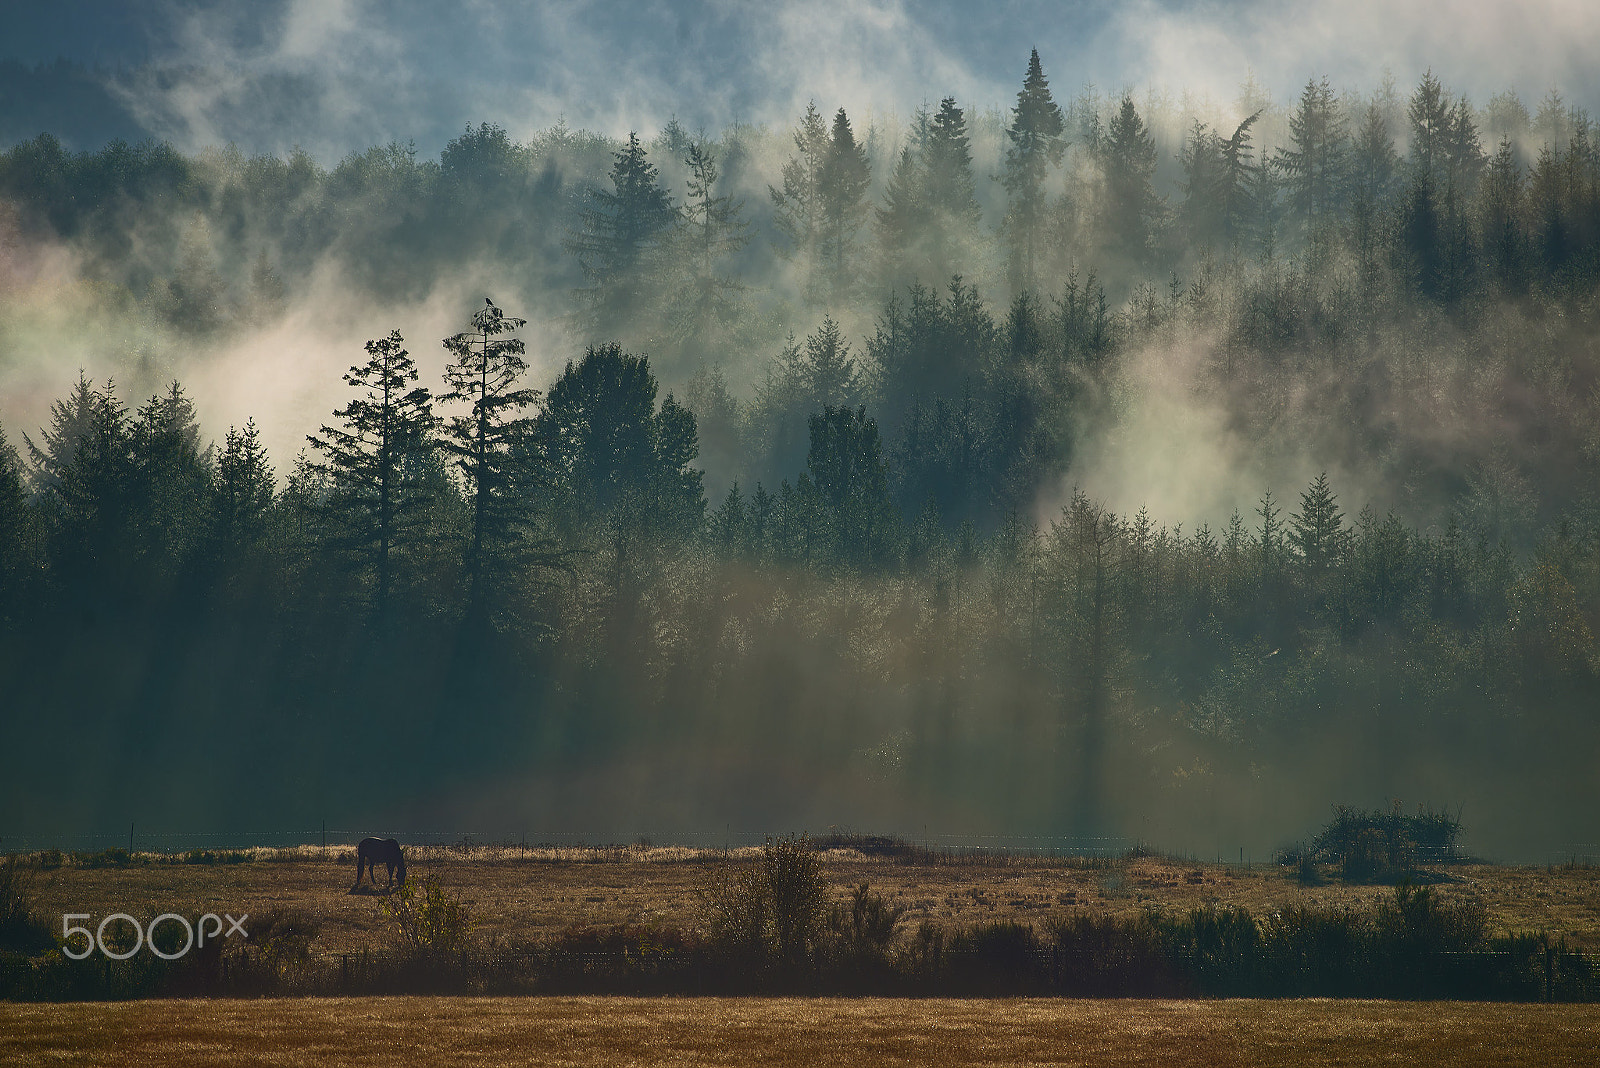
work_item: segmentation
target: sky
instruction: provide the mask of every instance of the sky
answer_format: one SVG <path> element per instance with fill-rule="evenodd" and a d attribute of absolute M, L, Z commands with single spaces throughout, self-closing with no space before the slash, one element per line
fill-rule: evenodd
<path fill-rule="evenodd" d="M 0 58 L 38 64 L 60 56 L 112 70 L 124 103 L 145 129 L 189 152 L 230 141 L 251 152 L 284 152 L 299 144 L 327 163 L 372 144 L 411 140 L 431 156 L 469 122 L 491 121 L 524 138 L 559 121 L 613 135 L 656 130 L 675 114 L 687 128 L 719 129 L 731 120 L 789 126 L 808 101 L 909 114 L 922 102 L 949 94 L 978 109 L 1010 105 L 1034 46 L 1060 95 L 1091 82 L 1108 92 L 1153 86 L 1226 103 L 1251 75 L 1280 101 L 1291 99 L 1308 78 L 1326 76 L 1338 87 L 1370 91 L 1389 70 L 1404 92 L 1429 67 L 1450 87 L 1482 104 L 1495 92 L 1515 87 L 1531 109 L 1549 87 L 1592 109 L 1600 92 L 1584 53 L 1600 36 L 1600 6 L 1589 0 L 1462 3 L 1457 0 L 1199 0 L 1002 0 L 986 3 L 890 0 L 642 0 L 636 3 L 480 0 L 444 5 L 424 0 L 267 0 L 251 4 L 196 0 L 58 0 L 50 4 L 8 4 L 0 15 Z"/>

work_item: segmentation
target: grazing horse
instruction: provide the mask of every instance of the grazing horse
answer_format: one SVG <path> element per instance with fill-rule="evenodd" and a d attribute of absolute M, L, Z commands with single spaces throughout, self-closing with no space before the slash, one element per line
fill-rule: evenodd
<path fill-rule="evenodd" d="M 406 876 L 405 858 L 397 840 L 369 837 L 361 840 L 357 848 L 357 860 L 358 866 L 356 882 L 358 887 L 364 870 L 375 887 L 375 864 L 381 862 L 388 868 L 389 885 L 404 884 Z"/>

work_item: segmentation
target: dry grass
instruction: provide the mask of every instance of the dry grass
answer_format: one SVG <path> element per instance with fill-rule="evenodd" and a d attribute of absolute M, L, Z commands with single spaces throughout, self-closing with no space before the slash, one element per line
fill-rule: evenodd
<path fill-rule="evenodd" d="M 1391 892 L 1386 886 L 1299 886 L 1289 870 L 1267 865 L 1248 869 L 1144 857 L 1091 866 L 1080 862 L 1029 860 L 978 866 L 909 865 L 844 849 L 824 853 L 824 872 L 840 892 L 864 880 L 905 909 L 909 927 L 926 918 L 948 923 L 1014 919 L 1034 922 L 1064 910 L 1127 915 L 1153 906 L 1181 911 L 1209 903 L 1244 906 L 1261 916 L 1288 905 L 1363 906 Z M 471 903 L 483 935 L 520 938 L 550 935 L 571 924 L 694 924 L 699 894 L 723 853 L 682 849 L 539 850 L 430 848 L 409 851 L 411 874 L 433 877 Z M 335 954 L 380 945 L 388 930 L 376 897 L 346 893 L 354 876 L 349 846 L 262 851 L 249 863 L 205 865 L 150 863 L 124 868 L 77 869 L 70 866 L 38 874 L 35 909 L 58 925 L 61 913 L 204 911 L 260 914 L 274 907 L 305 910 L 323 921 L 315 951 Z M 1524 868 L 1477 865 L 1445 868 L 1454 881 L 1436 887 L 1442 898 L 1472 898 L 1486 905 L 1491 932 L 1541 930 L 1565 936 L 1572 947 L 1600 953 L 1600 869 L 1589 867 Z"/>
<path fill-rule="evenodd" d="M 1600 1006 L 1353 1002 L 804 999 L 345 998 L 260 1001 L 153 1001 L 108 1004 L 0 1005 L 0 1063 L 138 1066 L 293 1065 L 485 1064 L 490 1065 L 1030 1065 L 1297 1066 L 1401 1064 L 1591 1066 L 1600 1036 Z"/>

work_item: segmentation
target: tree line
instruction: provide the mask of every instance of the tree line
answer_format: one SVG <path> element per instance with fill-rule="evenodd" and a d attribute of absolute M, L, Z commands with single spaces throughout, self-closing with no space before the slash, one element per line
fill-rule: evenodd
<path fill-rule="evenodd" d="M 523 320 L 488 301 L 448 340 L 445 378 L 424 384 L 398 331 L 374 338 L 345 378 L 350 393 L 295 458 L 268 458 L 252 423 L 206 445 L 193 404 L 175 381 L 139 405 L 86 376 L 0 459 L 0 607 L 13 705 L 58 713 L 9 724 L 21 752 L 57 752 L 87 729 L 122 743 L 51 785 L 25 771 L 9 789 L 105 813 L 154 792 L 162 760 L 211 768 L 183 788 L 248 813 L 313 797 L 363 804 L 341 755 L 367 745 L 435 786 L 473 776 L 624 774 L 693 811 L 727 792 L 774 811 L 811 811 L 833 796 L 892 820 L 913 809 L 1022 827 L 1100 831 L 1161 819 L 1175 836 L 1218 822 L 1261 823 L 1265 796 L 1317 797 L 1302 826 L 1334 795 L 1353 800 L 1412 781 L 1416 765 L 1509 799 L 1531 790 L 1558 814 L 1583 811 L 1584 775 L 1529 775 L 1591 750 L 1600 596 L 1600 401 L 1592 397 L 1597 164 L 1588 118 L 1553 104 L 1531 119 L 1512 98 L 1479 113 L 1427 75 L 1404 105 L 1390 87 L 1358 103 L 1309 82 L 1271 155 L 1254 147 L 1269 108 L 1220 131 L 1196 123 L 1165 162 L 1134 98 L 1058 106 L 1035 54 L 1013 109 L 987 129 L 996 182 L 981 180 L 972 117 L 950 97 L 917 119 L 884 176 L 844 111 L 808 110 L 764 181 L 754 133 L 613 143 L 559 127 L 526 146 L 485 124 L 454 140 L 436 165 L 394 145 L 322 169 L 308 158 L 184 157 L 159 144 L 68 155 L 45 136 L 5 152 L 0 177 L 24 227 L 46 227 L 84 252 L 85 270 L 194 343 L 270 316 L 318 256 L 343 256 L 353 284 L 401 298 L 425 293 L 430 273 L 480 261 L 571 294 L 572 358 L 551 383 L 528 382 Z M 1309 447 L 1369 479 L 1352 490 L 1327 477 L 1269 492 L 1215 529 L 1190 517 L 1115 512 L 1070 484 L 1086 446 L 1124 415 L 1140 357 L 1202 348 L 1190 390 L 1258 454 Z M 217 737 L 278 773 L 256 796 L 236 791 L 206 748 Z M 1181 201 L 1156 191 L 1159 167 L 1176 167 Z M 150 223 L 151 256 L 131 255 L 135 221 Z M 1524 133 L 1560 128 L 1530 162 Z M 1482 151 L 1478 122 L 1504 134 L 1493 158 Z M 400 779 L 372 786 L 374 803 L 405 794 Z M 685 177 L 681 205 L 652 159 Z M 1364 759 L 1335 767 L 1314 755 L 1331 747 Z"/>

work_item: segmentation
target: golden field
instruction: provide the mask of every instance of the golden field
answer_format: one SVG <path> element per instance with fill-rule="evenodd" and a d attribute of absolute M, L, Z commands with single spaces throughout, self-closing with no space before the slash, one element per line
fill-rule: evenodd
<path fill-rule="evenodd" d="M 1064 910 L 1127 915 L 1150 907 L 1183 911 L 1209 903 L 1244 906 L 1261 916 L 1288 905 L 1361 906 L 1393 892 L 1388 886 L 1299 885 L 1292 869 L 1260 864 L 1250 868 L 1149 857 L 1095 860 L 1018 857 L 953 858 L 953 862 L 917 863 L 840 848 L 822 852 L 823 870 L 838 894 L 863 881 L 905 908 L 907 928 L 927 919 L 950 925 L 997 919 L 1037 921 Z M 672 848 L 538 849 L 469 848 L 423 848 L 408 851 L 411 878 L 430 876 L 471 904 L 480 936 L 517 939 L 546 936 L 573 924 L 695 925 L 701 892 L 726 860 L 723 852 Z M 376 895 L 348 893 L 354 877 L 353 846 L 253 850 L 245 864 L 181 864 L 143 853 L 128 868 L 80 868 L 72 864 L 36 873 L 31 894 L 35 911 L 57 928 L 63 913 L 91 913 L 96 919 L 123 910 L 144 919 L 165 911 L 261 914 L 273 909 L 303 910 L 322 921 L 313 952 L 338 953 L 388 945 L 388 928 Z M 1520 867 L 1493 865 L 1450 865 L 1435 869 L 1445 879 L 1434 887 L 1444 899 L 1475 899 L 1487 908 L 1490 933 L 1544 930 L 1589 953 L 1600 952 L 1600 868 L 1589 866 Z M 759 850 L 734 850 L 728 859 L 748 862 Z"/>
<path fill-rule="evenodd" d="M 1062 999 L 512 998 L 415 998 L 187 1000 L 0 1006 L 0 1064 L 189 1068 L 250 1064 L 635 1066 L 1000 1065 L 1233 1066 L 1501 1065 L 1593 1066 L 1600 1046 L 1600 1006 L 1509 1005 L 1447 1002 L 1066 1000 Z"/>

